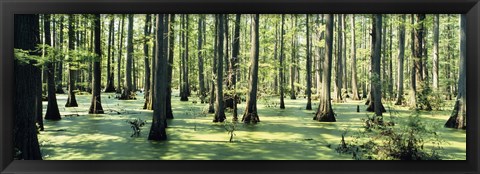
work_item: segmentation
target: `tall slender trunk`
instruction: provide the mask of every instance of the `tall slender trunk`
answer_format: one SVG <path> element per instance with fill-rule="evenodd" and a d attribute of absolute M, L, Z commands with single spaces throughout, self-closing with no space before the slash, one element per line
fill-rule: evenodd
<path fill-rule="evenodd" d="M 351 50 L 352 62 L 351 66 L 352 74 L 352 97 L 353 100 L 359 100 L 360 98 L 357 87 L 357 72 L 356 55 L 356 51 L 355 32 L 355 16 L 356 15 L 352 14 L 351 19 Z"/>
<path fill-rule="evenodd" d="M 399 46 L 398 60 L 398 64 L 397 77 L 398 75 L 397 84 L 397 99 L 395 105 L 402 105 L 403 101 L 403 91 L 404 87 L 403 83 L 404 77 L 403 78 L 404 70 L 404 66 L 405 38 L 405 28 L 406 16 L 404 13 L 401 17 L 401 22 L 399 32 L 399 42 L 398 46 Z"/>
<path fill-rule="evenodd" d="M 61 118 L 60 113 L 58 107 L 57 100 L 55 92 L 55 87 L 54 70 L 55 72 L 53 65 L 54 60 L 47 60 L 46 68 L 47 72 L 47 83 L 48 97 L 48 101 L 47 110 L 45 115 L 45 119 L 50 120 L 60 120 Z M 44 17 L 44 26 L 45 40 L 45 44 L 50 46 L 51 45 L 50 24 L 51 17 L 49 14 L 45 14 Z M 44 130 L 42 117 L 40 115 L 40 119 L 38 121 L 40 126 L 40 130 Z M 53 57 L 51 56 L 45 55 L 48 57 Z M 56 58 L 56 55 L 52 56 Z"/>
<path fill-rule="evenodd" d="M 240 36 L 240 26 L 241 14 L 236 14 L 235 22 L 234 35 L 232 46 L 232 58 L 231 62 L 232 68 L 232 75 L 231 79 L 232 85 L 234 91 L 233 110 L 233 120 L 236 121 L 238 120 L 237 111 L 237 99 L 238 97 L 236 91 L 237 74 L 238 68 L 238 57 L 240 49 L 240 40 L 239 42 Z"/>
<path fill-rule="evenodd" d="M 144 94 L 145 98 L 144 109 L 147 109 L 148 104 L 150 101 L 150 96 L 149 98 L 150 93 L 150 89 L 151 83 L 150 79 L 151 75 L 150 63 L 149 56 L 149 48 L 148 43 L 150 39 L 151 21 L 151 14 L 146 14 L 144 30 L 145 39 L 143 45 L 144 43 L 144 72 L 144 79 L 145 82 L 144 87 Z"/>
<path fill-rule="evenodd" d="M 337 14 L 338 33 L 337 38 L 338 39 L 337 46 L 336 74 L 335 80 L 336 78 L 335 85 L 335 91 L 334 89 L 335 96 L 334 101 L 337 102 L 341 102 L 343 101 L 342 96 L 342 86 L 343 72 L 342 68 L 343 68 L 342 64 L 343 42 L 342 36 L 343 36 L 342 24 L 341 24 L 343 20 L 342 21 L 342 16 L 339 14 Z"/>
<path fill-rule="evenodd" d="M 336 122 L 334 111 L 333 111 L 330 98 L 331 98 L 330 91 L 331 82 L 332 60 L 333 34 L 333 14 L 326 14 L 326 28 L 325 51 L 325 59 L 323 62 L 323 67 L 324 71 L 323 74 L 322 93 L 318 108 L 313 119 L 322 122 Z"/>
<path fill-rule="evenodd" d="M 101 26 L 100 18 L 100 14 L 95 14 L 94 23 L 95 23 L 94 27 L 95 33 L 95 39 L 94 43 L 95 47 L 95 53 L 97 57 L 94 59 L 93 68 L 93 73 L 94 73 L 93 77 L 92 86 L 92 96 L 91 105 L 89 110 L 89 114 L 102 114 L 104 113 L 103 108 L 101 104 L 101 68 L 100 64 L 102 55 L 101 48 L 101 31 L 100 24 Z"/>
<path fill-rule="evenodd" d="M 165 16 L 164 33 L 164 53 L 165 59 L 168 59 L 167 72 L 167 79 L 166 100 L 166 118 L 168 119 L 172 119 L 174 118 L 172 108 L 171 100 L 171 96 L 172 90 L 171 91 L 172 81 L 172 71 L 174 52 L 174 38 L 173 31 L 174 25 L 173 27 L 174 18 L 175 14 L 170 14 Z M 167 124 L 165 121 L 165 125 Z"/>
<path fill-rule="evenodd" d="M 132 72 L 133 56 L 134 52 L 133 47 L 133 31 L 134 15 L 132 14 L 128 14 L 128 20 L 127 41 L 127 53 L 125 61 L 125 81 L 122 93 L 120 99 L 125 100 L 127 100 L 134 99 L 135 91 L 133 88 L 132 77 Z"/>
<path fill-rule="evenodd" d="M 218 57 L 216 71 L 216 93 L 215 112 L 215 116 L 213 122 L 223 122 L 226 118 L 224 111 L 223 90 L 223 62 L 224 56 L 223 54 L 224 50 L 223 46 L 224 42 L 224 19 L 223 14 L 218 14 L 216 15 L 218 22 L 219 20 L 218 27 L 218 31 L 217 40 L 218 38 L 217 47 L 217 52 Z"/>
<path fill-rule="evenodd" d="M 306 76 L 307 86 L 306 90 L 307 100 L 306 110 L 312 110 L 311 101 L 311 91 L 312 85 L 311 72 L 312 67 L 311 62 L 312 64 L 311 55 L 310 41 L 311 37 L 310 35 L 309 18 L 309 14 L 306 14 L 306 50 Z"/>
<path fill-rule="evenodd" d="M 433 89 L 436 90 L 438 89 L 439 83 L 438 70 L 439 72 L 439 14 L 435 14 L 434 17 L 434 30 L 433 53 L 433 71 L 432 69 L 433 75 Z"/>
<path fill-rule="evenodd" d="M 375 32 L 375 37 L 373 57 L 373 79 L 380 77 L 380 64 L 381 54 L 382 40 L 381 42 L 382 34 L 382 14 L 376 14 L 375 17 L 375 26 L 373 27 L 376 31 Z M 371 83 L 373 83 L 373 90 L 374 94 L 372 103 L 374 103 L 374 111 L 376 116 L 382 116 L 382 112 L 385 112 L 382 110 L 383 106 L 381 100 L 382 100 L 382 86 L 381 81 L 375 81 L 375 80 Z M 382 123 L 383 119 L 379 117 L 379 120 L 376 120 L 377 122 Z"/>
<path fill-rule="evenodd" d="M 373 14 L 372 17 L 372 29 L 371 62 L 371 69 L 370 96 L 370 100 L 369 105 L 366 110 L 370 112 L 375 112 L 375 116 L 382 116 L 382 113 L 386 111 L 382 103 L 381 104 L 382 96 L 382 91 L 381 87 L 382 83 L 380 75 L 381 71 L 380 66 L 381 62 L 382 34 L 382 14 Z M 377 123 L 382 123 L 382 120 L 375 120 L 379 122 Z"/>
<path fill-rule="evenodd" d="M 68 81 L 68 98 L 65 107 L 78 107 L 77 101 L 76 100 L 74 91 L 75 89 L 75 82 L 76 70 L 73 70 L 74 63 L 69 63 L 68 69 L 69 73 Z M 69 52 L 73 52 L 75 48 L 75 42 L 74 44 L 75 37 L 74 26 L 74 18 L 73 14 L 69 14 L 68 19 L 69 17 L 68 32 L 68 36 L 69 40 L 68 42 Z M 71 60 L 74 58 L 69 55 L 69 59 Z"/>
<path fill-rule="evenodd" d="M 295 14 L 291 14 L 294 16 L 294 20 L 292 20 L 291 29 L 294 30 L 292 38 L 291 46 L 292 50 L 291 56 L 290 75 L 290 99 L 296 99 L 295 82 L 296 78 L 296 54 L 297 50 L 296 45 L 296 36 L 297 38 L 296 32 L 297 15 Z"/>
<path fill-rule="evenodd" d="M 183 30 L 181 31 L 183 52 L 182 51 L 181 64 L 181 78 L 182 78 L 181 82 L 180 101 L 188 101 L 189 92 L 188 77 L 188 63 L 187 58 L 188 60 L 188 18 L 187 14 L 182 14 L 182 23 L 181 23 Z"/>
<path fill-rule="evenodd" d="M 214 104 L 215 106 L 215 79 L 217 75 L 216 74 L 216 70 L 218 55 L 218 50 L 217 52 L 218 46 L 217 48 L 218 43 L 218 39 L 217 38 L 219 33 L 218 28 L 218 23 L 219 21 L 215 18 L 218 18 L 214 15 L 215 16 L 214 33 L 215 33 L 213 39 L 214 37 L 214 43 L 213 47 L 214 53 L 212 65 L 212 73 L 211 86 L 210 93 L 209 106 L 208 113 L 214 113 L 215 111 Z"/>
<path fill-rule="evenodd" d="M 204 15 L 200 15 L 198 19 L 198 43 L 197 48 L 198 48 L 197 52 L 198 58 L 198 71 L 199 91 L 199 95 L 201 103 L 205 103 L 206 93 L 204 83 L 204 72 L 202 52 L 203 52 L 202 48 L 203 44 L 203 40 L 202 36 L 203 36 L 205 31 L 201 30 L 203 29 L 204 21 Z"/>
<path fill-rule="evenodd" d="M 164 48 L 164 27 L 161 25 L 164 25 L 164 14 L 157 14 L 156 31 L 156 59 L 155 63 L 154 74 L 153 79 L 157 79 L 154 82 L 154 95 L 155 105 L 153 105 L 154 108 L 152 122 L 148 138 L 149 140 L 160 141 L 167 139 L 166 130 L 166 102 L 162 102 L 166 100 L 166 93 L 161 91 L 167 91 L 167 76 L 164 75 L 167 73 L 167 60 L 163 50 Z"/>
<path fill-rule="evenodd" d="M 121 17 L 121 24 L 119 24 L 120 30 L 118 38 L 119 38 L 119 46 L 118 50 L 119 50 L 117 61 L 117 93 L 121 93 L 122 88 L 121 83 L 122 79 L 121 70 L 121 61 L 123 54 L 122 55 L 123 45 L 124 28 L 125 18 L 125 14 L 122 14 Z"/>
<path fill-rule="evenodd" d="M 284 76 L 284 67 L 283 63 L 284 55 L 284 37 L 285 33 L 284 28 L 285 14 L 282 14 L 281 16 L 282 20 L 281 25 L 280 44 L 280 56 L 279 60 L 280 64 L 279 72 L 280 82 L 279 87 L 280 85 L 280 109 L 285 109 L 284 98 L 284 85 L 285 81 Z"/>
<path fill-rule="evenodd" d="M 461 14 L 460 19 L 460 59 L 459 63 L 458 84 L 458 92 L 456 101 L 451 115 L 447 122 L 446 121 L 445 127 L 461 129 L 467 129 L 466 120 L 466 64 L 466 43 L 467 45 L 466 38 L 466 14 Z"/>
<path fill-rule="evenodd" d="M 115 91 L 114 82 L 114 78 L 113 71 L 111 63 L 113 59 L 113 55 L 111 50 L 113 45 L 114 45 L 114 18 L 115 20 L 114 16 L 111 16 L 109 27 L 108 43 L 107 60 L 107 82 L 105 90 L 105 92 L 113 92 Z"/>
<path fill-rule="evenodd" d="M 258 77 L 258 72 L 259 50 L 259 14 L 255 14 L 251 16 L 253 16 L 252 23 L 251 27 L 253 28 L 254 32 L 252 32 L 251 41 L 252 45 L 251 49 L 250 64 L 250 74 L 249 83 L 248 98 L 246 104 L 246 108 L 242 120 L 245 123 L 256 123 L 260 121 L 258 116 L 257 109 L 257 99 Z"/>
<path fill-rule="evenodd" d="M 60 59 L 58 63 L 57 61 L 56 78 L 56 93 L 60 94 L 64 94 L 66 92 L 64 92 L 62 84 L 63 80 L 63 57 L 58 58 Z M 64 15 L 60 15 L 60 20 L 59 25 L 60 23 L 59 30 L 59 46 L 62 51 L 63 54 L 63 48 L 64 40 L 63 38 L 64 34 L 63 30 L 64 26 L 63 22 L 64 20 Z"/>

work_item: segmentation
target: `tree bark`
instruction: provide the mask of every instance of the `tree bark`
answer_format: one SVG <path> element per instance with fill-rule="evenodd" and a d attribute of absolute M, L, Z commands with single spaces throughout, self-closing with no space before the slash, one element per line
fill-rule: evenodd
<path fill-rule="evenodd" d="M 337 40 L 338 38 L 337 47 L 336 73 L 335 80 L 335 87 L 334 94 L 335 96 L 334 101 L 337 102 L 341 102 L 343 101 L 342 96 L 342 84 L 343 72 L 342 67 L 343 69 L 342 62 L 342 57 L 343 49 L 342 51 L 343 41 L 342 36 L 343 31 L 342 24 L 341 24 L 343 20 L 340 14 L 337 14 L 338 34 Z"/>
<path fill-rule="evenodd" d="M 373 79 L 379 79 L 380 75 L 380 67 L 381 51 L 382 43 L 380 39 L 382 38 L 382 14 L 376 14 L 375 17 L 375 25 L 377 25 L 372 28 L 375 28 L 375 47 L 373 55 Z M 383 106 L 381 101 L 382 99 L 382 88 L 381 81 L 377 80 L 373 80 L 372 82 L 373 86 L 374 96 L 373 95 L 374 111 L 376 116 L 382 116 L 382 111 L 383 113 L 382 107 L 377 107 L 379 106 Z M 376 120 L 377 122 L 382 123 L 383 121 L 380 117 L 380 120 Z"/>
<path fill-rule="evenodd" d="M 256 123 L 260 121 L 258 116 L 257 109 L 257 102 L 258 72 L 259 50 L 259 14 L 254 14 L 253 16 L 252 23 L 251 27 L 253 28 L 254 32 L 252 32 L 251 41 L 252 43 L 250 61 L 250 70 L 249 85 L 248 96 L 246 104 L 246 108 L 242 120 L 245 123 Z"/>
<path fill-rule="evenodd" d="M 148 104 L 150 101 L 150 97 L 149 97 L 151 81 L 150 82 L 151 73 L 149 55 L 149 49 L 148 42 L 150 39 L 151 14 L 146 14 L 145 24 L 144 29 L 144 33 L 145 39 L 143 45 L 144 43 L 144 67 L 145 65 L 144 74 L 145 78 L 144 91 L 145 100 L 144 107 L 143 109 L 147 109 Z"/>
<path fill-rule="evenodd" d="M 133 54 L 134 54 L 133 49 L 133 31 L 134 15 L 132 14 L 128 14 L 128 22 L 127 45 L 127 55 L 125 61 L 126 61 L 125 68 L 125 76 L 126 80 L 125 81 L 124 86 L 121 97 L 119 98 L 122 100 L 127 100 L 134 99 L 134 96 L 133 98 L 135 92 L 132 85 L 132 74 Z"/>
<path fill-rule="evenodd" d="M 323 73 L 322 94 L 320 97 L 319 107 L 318 108 L 313 119 L 322 122 L 334 122 L 336 121 L 334 112 L 332 108 L 331 101 L 330 89 L 331 83 L 332 59 L 333 35 L 333 14 L 326 14 L 326 25 L 325 54 L 325 59 L 323 62 L 323 68 L 324 72 Z"/>
<path fill-rule="evenodd" d="M 204 15 L 200 15 L 198 19 L 198 43 L 197 47 L 198 49 L 197 53 L 198 57 L 198 70 L 199 90 L 199 95 L 201 103 L 205 103 L 206 94 L 204 82 L 204 71 L 203 56 L 203 52 L 202 48 L 203 44 L 203 37 L 202 37 L 205 33 L 206 32 L 201 29 L 203 29 L 204 21 Z"/>
<path fill-rule="evenodd" d="M 356 51 L 355 32 L 355 16 L 356 15 L 352 14 L 351 19 L 351 47 L 352 65 L 352 88 L 352 99 L 355 100 L 360 100 L 360 96 L 358 92 L 357 79 L 357 72 L 356 55 Z"/>
<path fill-rule="evenodd" d="M 188 18 L 187 14 L 182 14 L 182 26 L 183 30 L 181 31 L 182 35 L 182 40 L 183 52 L 181 60 L 181 67 L 182 73 L 181 71 L 182 76 L 180 98 L 181 96 L 180 101 L 188 101 L 189 92 L 188 88 L 188 64 L 187 60 L 188 56 Z"/>
<path fill-rule="evenodd" d="M 433 89 L 436 90 L 438 89 L 439 84 L 438 80 L 439 80 L 438 74 L 439 68 L 439 14 L 435 14 L 434 17 L 434 31 L 433 54 L 433 77 Z"/>
<path fill-rule="evenodd" d="M 60 113 L 58 107 L 57 100 L 55 92 L 55 81 L 54 77 L 55 71 L 53 66 L 53 62 L 56 61 L 49 58 L 52 57 L 56 57 L 56 55 L 44 55 L 51 60 L 47 60 L 46 66 L 47 72 L 47 83 L 48 97 L 48 101 L 47 110 L 45 115 L 45 119 L 50 120 L 60 120 L 61 118 Z M 45 44 L 49 46 L 51 45 L 50 25 L 50 21 L 51 19 L 49 14 L 45 14 L 44 24 L 45 40 Z M 43 122 L 43 121 L 40 116 L 39 122 L 40 126 L 40 130 L 44 131 Z M 44 53 L 47 54 L 47 52 Z"/>
<path fill-rule="evenodd" d="M 18 160 L 42 160 L 42 157 L 38 141 L 36 127 L 35 128 L 36 112 L 37 112 L 35 107 L 29 107 L 34 100 L 35 102 L 38 95 L 38 90 L 32 90 L 32 86 L 34 88 L 39 85 L 35 79 L 35 78 L 39 79 L 41 76 L 41 69 L 33 65 L 38 62 L 33 60 L 27 63 L 23 63 L 15 59 L 14 62 L 14 90 L 14 110 L 15 116 L 13 120 L 14 125 L 13 136 L 13 143 L 14 147 L 21 152 Z M 14 48 L 19 49 L 33 51 L 39 43 L 40 34 L 39 31 L 39 15 L 15 15 L 14 20 L 14 41 Z M 30 55 L 40 55 L 40 52 L 30 52 Z"/>
<path fill-rule="evenodd" d="M 122 78 L 121 73 L 121 61 L 123 54 L 122 55 L 123 45 L 124 27 L 125 20 L 125 16 L 123 13 L 121 16 L 121 26 L 119 23 L 120 30 L 119 35 L 118 37 L 120 42 L 119 43 L 119 49 L 118 47 L 119 52 L 117 60 L 117 93 L 122 93 L 121 88 L 122 90 L 121 81 Z"/>
<path fill-rule="evenodd" d="M 103 108 L 101 102 L 101 68 L 100 64 L 102 55 L 101 50 L 101 31 L 100 24 L 101 26 L 100 18 L 100 14 L 95 14 L 95 24 L 94 28 L 95 32 L 95 40 L 94 42 L 96 58 L 94 60 L 93 66 L 93 70 L 94 76 L 93 74 L 92 91 L 92 96 L 91 105 L 89 110 L 89 114 L 102 114 L 104 113 Z"/>
<path fill-rule="evenodd" d="M 164 56 L 163 46 L 164 42 L 164 27 L 161 25 L 164 25 L 164 14 L 157 14 L 156 31 L 156 51 L 157 49 L 155 60 L 154 79 L 156 79 L 154 82 L 154 104 L 155 102 L 153 114 L 152 124 L 148 138 L 148 140 L 161 141 L 167 139 L 166 130 L 166 102 L 162 102 L 166 100 L 166 93 L 161 91 L 167 91 L 167 76 L 164 75 L 167 73 L 167 56 Z"/>
<path fill-rule="evenodd" d="M 112 49 L 112 45 L 114 45 L 114 16 L 111 16 L 109 27 L 108 43 L 107 64 L 107 82 L 105 90 L 105 92 L 115 92 L 114 79 L 113 71 L 112 67 L 113 68 L 111 64 L 113 57 L 111 49 Z"/>
<path fill-rule="evenodd" d="M 174 118 L 171 104 L 172 84 L 172 70 L 174 54 L 174 28 L 175 14 L 169 14 L 169 16 L 167 22 L 168 25 L 166 26 L 167 30 L 165 33 L 167 33 L 168 37 L 168 64 L 167 69 L 168 77 L 167 81 L 168 81 L 167 85 L 167 89 L 166 108 L 167 106 L 166 113 L 166 118 L 168 119 L 172 119 Z"/>
<path fill-rule="evenodd" d="M 233 91 L 234 89 L 233 112 L 233 121 L 237 121 L 238 120 L 237 111 L 237 96 L 238 98 L 236 91 L 237 73 L 238 69 L 238 57 L 240 49 L 240 30 L 241 14 L 236 14 L 235 22 L 234 35 L 232 46 L 232 58 L 231 62 L 232 68 L 231 80 Z"/>
<path fill-rule="evenodd" d="M 220 22 L 216 19 L 215 18 L 214 23 L 215 21 L 214 28 L 215 32 L 213 50 L 214 48 L 214 53 L 212 65 L 212 73 L 211 86 L 210 93 L 209 106 L 208 113 L 214 113 L 215 111 L 214 104 L 215 106 L 215 86 L 216 70 L 218 54 L 218 49 L 217 44 L 218 46 L 218 40 L 217 38 L 219 33 L 218 30 L 218 22 Z M 216 18 L 216 15 L 215 17 Z"/>
<path fill-rule="evenodd" d="M 64 92 L 62 84 L 63 80 L 63 58 L 58 58 L 60 59 L 58 63 L 57 61 L 56 79 L 57 77 L 56 84 L 56 93 L 58 94 L 62 94 L 66 93 Z M 64 34 L 63 30 L 64 26 L 63 22 L 64 20 L 64 15 L 61 15 L 60 17 L 59 36 L 60 39 L 59 44 L 62 51 L 63 53 L 63 43 L 64 45 L 63 38 L 63 34 Z"/>
<path fill-rule="evenodd" d="M 219 22 L 217 28 L 218 26 L 218 31 L 217 40 L 218 38 L 217 47 L 217 52 L 218 58 L 216 68 L 217 73 L 216 74 L 216 93 L 215 112 L 215 116 L 213 122 L 223 122 L 226 118 L 224 111 L 223 90 L 223 61 L 224 57 L 223 53 L 224 49 L 223 47 L 224 41 L 224 19 L 223 14 L 217 14 L 216 17 Z"/>
<path fill-rule="evenodd" d="M 296 14 L 292 14 L 294 17 L 294 21 L 292 18 L 292 20 L 291 30 L 295 31 L 293 33 L 291 45 L 292 51 L 291 56 L 290 75 L 290 99 L 296 99 L 295 87 L 296 73 L 296 54 L 297 50 L 296 45 L 296 36 L 297 38 L 296 31 L 297 16 Z"/>
<path fill-rule="evenodd" d="M 458 92 L 457 97 L 454 108 L 450 117 L 444 126 L 450 128 L 463 129 L 467 129 L 466 120 L 466 56 L 467 58 L 466 51 L 466 14 L 461 14 L 460 19 L 460 58 L 459 65 L 458 88 Z"/>
<path fill-rule="evenodd" d="M 395 105 L 402 105 L 403 101 L 403 93 L 404 87 L 403 83 L 404 79 L 403 75 L 404 71 L 404 62 L 405 42 L 405 28 L 406 16 L 404 13 L 402 16 L 399 32 L 399 42 L 398 47 L 399 45 L 398 62 L 398 67 L 397 74 L 398 78 L 397 83 L 397 99 Z"/>
<path fill-rule="evenodd" d="M 376 14 L 371 17 L 373 18 L 372 23 L 372 44 L 371 49 L 372 47 L 371 66 L 371 78 L 370 100 L 369 105 L 366 110 L 370 112 L 375 112 L 375 116 L 382 116 L 382 113 L 386 111 L 382 103 L 381 104 L 382 96 L 382 92 L 381 85 L 382 83 L 380 75 L 380 69 L 382 37 L 382 18 L 381 14 Z M 380 124 L 383 120 L 375 120 Z"/>
<path fill-rule="evenodd" d="M 310 41 L 311 37 L 310 35 L 309 18 L 309 14 L 306 14 L 306 49 L 307 47 L 306 56 L 306 74 L 307 86 L 306 90 L 307 100 L 306 110 L 312 110 L 311 101 L 311 93 L 312 83 L 311 72 L 312 67 L 311 62 L 312 64 L 311 55 Z"/>
<path fill-rule="evenodd" d="M 284 76 L 284 67 L 283 63 L 284 55 L 284 38 L 285 32 L 284 28 L 285 18 L 285 14 L 282 14 L 281 16 L 282 20 L 281 25 L 280 44 L 280 56 L 279 60 L 280 64 L 279 72 L 280 82 L 279 87 L 280 85 L 280 109 L 285 109 L 284 98 L 284 85 L 285 81 Z"/>
<path fill-rule="evenodd" d="M 69 73 L 68 82 L 69 80 L 68 87 L 68 98 L 65 107 L 78 107 L 74 91 L 75 89 L 75 82 L 76 70 L 71 69 L 74 66 L 73 63 L 69 63 L 69 67 L 68 68 Z M 69 54 L 69 58 L 71 62 L 73 59 L 72 54 L 69 52 L 73 52 L 75 48 L 75 44 L 74 42 L 75 38 L 74 25 L 73 27 L 74 22 L 74 18 L 73 14 L 69 14 L 68 18 L 69 18 L 68 34 L 69 42 L 68 40 Z"/>
<path fill-rule="evenodd" d="M 414 48 L 414 67 L 415 79 L 417 84 L 420 84 L 420 88 L 415 87 L 416 91 L 422 93 L 426 89 L 428 84 L 425 80 L 424 82 L 423 67 L 424 69 L 423 60 L 423 52 L 422 54 L 423 49 L 424 25 L 425 14 L 417 14 L 416 16 L 417 20 L 417 24 L 420 25 L 415 29 Z M 420 105 L 419 109 L 430 110 L 432 110 L 431 106 L 428 100 L 422 99 L 424 100 L 419 100 L 417 104 L 418 104 L 416 108 Z M 426 97 L 428 96 L 424 96 L 422 97 Z"/>

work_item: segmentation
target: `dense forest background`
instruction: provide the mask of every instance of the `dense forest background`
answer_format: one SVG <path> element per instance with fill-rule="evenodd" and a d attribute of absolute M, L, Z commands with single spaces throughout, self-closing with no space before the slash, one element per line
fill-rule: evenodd
<path fill-rule="evenodd" d="M 43 14 L 38 15 L 16 15 L 15 20 L 15 48 L 16 114 L 15 144 L 20 159 L 41 159 L 36 129 L 44 131 L 44 120 L 57 121 L 67 117 L 84 115 L 88 113 L 63 114 L 59 108 L 79 107 L 78 96 L 87 95 L 91 97 L 88 114 L 122 114 L 122 106 L 108 107 L 110 99 L 139 101 L 145 110 L 153 110 L 151 122 L 139 119 L 130 122 L 134 131 L 140 133 L 142 125 L 151 123 L 147 140 L 167 140 L 169 120 L 176 117 L 173 105 L 200 104 L 205 110 L 192 111 L 191 115 L 212 114 L 212 122 L 232 122 L 225 127 L 232 141 L 238 123 L 252 124 L 263 121 L 262 108 L 285 110 L 292 109 L 290 101 L 297 100 L 304 110 L 313 110 L 310 119 L 321 122 L 336 122 L 343 114 L 343 109 L 337 112 L 334 105 L 349 104 L 349 109 L 374 114 L 361 121 L 368 127 L 381 127 L 381 135 L 389 127 L 395 126 L 395 122 L 383 120 L 385 114 L 393 115 L 391 107 L 400 107 L 420 114 L 448 110 L 447 119 L 443 120 L 445 128 L 466 129 L 465 76 L 465 16 L 452 14 L 268 14 L 112 14 Z M 351 153 L 342 133 L 339 151 Z M 60 103 L 57 96 L 68 95 L 65 103 Z M 45 112 L 42 101 L 48 102 Z M 401 159 L 411 159 L 406 157 L 397 157 Z"/>

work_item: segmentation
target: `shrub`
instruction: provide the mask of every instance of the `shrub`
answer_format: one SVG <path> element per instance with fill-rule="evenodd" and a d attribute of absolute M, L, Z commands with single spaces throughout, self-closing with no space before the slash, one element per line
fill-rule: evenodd
<path fill-rule="evenodd" d="M 417 112 L 417 114 L 410 116 L 406 124 L 399 128 L 391 126 L 375 125 L 377 129 L 370 128 L 357 133 L 350 142 L 345 142 L 344 137 L 346 133 L 342 134 L 342 140 L 340 145 L 335 149 L 339 153 L 345 153 L 352 154 L 352 158 L 358 160 L 370 159 L 379 160 L 439 160 L 440 158 L 438 151 L 443 147 L 439 146 L 442 142 L 436 132 L 428 129 L 420 119 Z M 434 144 L 430 151 L 423 147 L 426 143 Z M 371 120 L 371 118 L 367 116 L 367 120 Z"/>
<path fill-rule="evenodd" d="M 129 137 L 136 137 L 140 136 L 141 131 L 141 127 L 143 127 L 147 122 L 141 119 L 137 119 L 139 118 L 132 120 L 127 120 L 126 122 L 130 124 L 133 131 L 132 135 Z"/>

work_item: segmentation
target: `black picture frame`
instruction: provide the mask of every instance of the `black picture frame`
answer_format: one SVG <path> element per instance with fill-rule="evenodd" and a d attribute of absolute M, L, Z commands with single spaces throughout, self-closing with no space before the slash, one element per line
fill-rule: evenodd
<path fill-rule="evenodd" d="M 405 173 L 479 173 L 479 128 L 478 109 L 480 96 L 478 92 L 479 70 L 479 28 L 480 4 L 478 0 L 139 0 L 24 0 L 0 0 L 0 61 L 0 173 L 153 173 L 243 173 L 247 172 L 260 173 Z M 91 161 L 23 161 L 13 160 L 13 145 L 12 141 L 13 123 L 13 47 L 14 14 L 41 14 L 44 13 L 188 13 L 467 13 L 467 119 L 469 126 L 467 126 L 467 160 L 457 161 L 293 161 L 260 161 L 256 160 L 234 161 Z"/>

